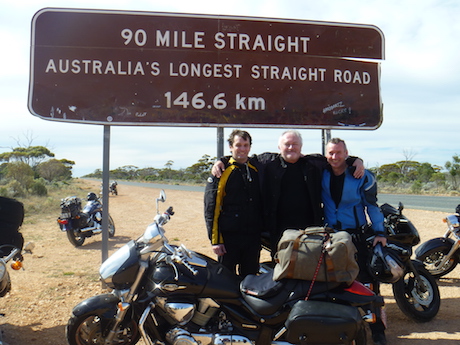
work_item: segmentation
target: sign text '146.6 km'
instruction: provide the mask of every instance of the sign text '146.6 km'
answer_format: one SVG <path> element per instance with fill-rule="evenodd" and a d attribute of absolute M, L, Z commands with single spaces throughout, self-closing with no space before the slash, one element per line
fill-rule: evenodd
<path fill-rule="evenodd" d="M 181 107 L 185 110 L 191 106 L 194 109 L 200 110 L 205 108 L 210 109 L 222 110 L 226 109 L 228 104 L 226 98 L 226 93 L 217 93 L 212 99 L 212 104 L 207 104 L 203 98 L 205 93 L 199 92 L 191 96 L 191 100 L 189 101 L 190 97 L 187 92 L 183 92 L 173 99 L 172 92 L 169 91 L 164 94 L 166 101 L 166 108 L 171 108 L 175 106 Z M 238 110 L 260 110 L 262 111 L 266 109 L 266 103 L 264 98 L 260 97 L 252 97 L 242 96 L 241 94 L 237 93 L 235 97 L 235 103 L 231 107 Z"/>

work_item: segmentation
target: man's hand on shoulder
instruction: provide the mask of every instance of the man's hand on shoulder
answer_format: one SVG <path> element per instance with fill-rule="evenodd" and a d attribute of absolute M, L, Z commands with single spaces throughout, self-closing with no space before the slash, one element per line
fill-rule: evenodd
<path fill-rule="evenodd" d="M 358 179 L 362 178 L 364 175 L 365 170 L 364 167 L 363 161 L 359 158 L 357 158 L 354 162 L 352 166 L 355 167 L 355 172 L 354 170 L 353 176 Z"/>
<path fill-rule="evenodd" d="M 225 170 L 225 166 L 223 162 L 219 160 L 220 161 L 216 161 L 213 166 L 211 171 L 212 175 L 218 178 L 220 178 L 221 177 L 224 170 Z"/>

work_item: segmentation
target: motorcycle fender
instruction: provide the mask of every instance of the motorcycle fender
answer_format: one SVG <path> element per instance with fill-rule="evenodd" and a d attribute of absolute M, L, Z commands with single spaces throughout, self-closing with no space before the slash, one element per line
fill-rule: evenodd
<path fill-rule="evenodd" d="M 85 314 L 89 312 L 95 312 L 99 315 L 106 318 L 111 319 L 117 312 L 117 305 L 120 300 L 118 297 L 112 294 L 105 294 L 101 295 L 97 295 L 89 298 L 81 302 L 73 308 L 72 313 L 77 317 Z"/>
<path fill-rule="evenodd" d="M 63 233 L 64 232 L 72 230 L 70 226 L 70 224 L 60 224 L 60 229 Z"/>
<path fill-rule="evenodd" d="M 453 246 L 454 242 L 455 241 L 450 238 L 440 237 L 439 238 L 435 238 L 425 242 L 420 245 L 415 251 L 416 258 L 418 259 L 425 253 L 433 249 L 442 249 L 444 248 L 449 249 Z"/>

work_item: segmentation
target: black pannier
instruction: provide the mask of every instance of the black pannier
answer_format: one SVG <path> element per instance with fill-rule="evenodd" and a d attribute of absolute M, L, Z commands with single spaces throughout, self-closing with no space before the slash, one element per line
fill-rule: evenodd
<path fill-rule="evenodd" d="M 75 196 L 71 196 L 63 199 L 62 198 L 60 206 L 61 208 L 61 218 L 68 218 L 72 217 L 73 218 L 79 215 L 81 211 L 81 199 Z"/>
<path fill-rule="evenodd" d="M 356 338 L 362 326 L 362 321 L 360 313 L 356 307 L 321 301 L 301 300 L 294 305 L 285 323 L 287 330 L 287 334 L 286 339 L 289 343 L 302 345 L 305 344 L 351 344 L 352 340 Z M 317 330 L 323 330 L 327 328 L 327 332 L 320 332 Z"/>
<path fill-rule="evenodd" d="M 23 222 L 24 218 L 24 207 L 22 203 L 14 199 L 0 196 L 0 245 L 10 244 L 22 249 L 24 241 L 22 234 L 18 231 Z"/>

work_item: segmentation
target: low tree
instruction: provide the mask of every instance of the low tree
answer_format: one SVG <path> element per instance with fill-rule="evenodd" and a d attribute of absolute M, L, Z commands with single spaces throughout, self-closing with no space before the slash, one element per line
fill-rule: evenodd
<path fill-rule="evenodd" d="M 457 154 L 452 157 L 452 161 L 448 161 L 445 163 L 445 167 L 451 177 L 452 181 L 452 187 L 455 189 L 459 188 L 458 187 L 458 178 L 460 175 L 460 158 Z"/>
<path fill-rule="evenodd" d="M 30 146 L 26 147 L 19 147 L 13 148 L 11 152 L 0 153 L 0 161 L 9 162 L 13 162 L 17 161 L 25 163 L 31 167 L 34 168 L 41 162 L 48 158 L 52 158 L 56 155 L 49 150 L 49 149 L 43 146 Z"/>
<path fill-rule="evenodd" d="M 6 169 L 6 177 L 19 182 L 20 186 L 27 190 L 32 183 L 34 178 L 34 172 L 32 168 L 27 164 L 18 160 L 17 162 L 9 163 Z"/>
<path fill-rule="evenodd" d="M 51 159 L 46 161 L 39 164 L 36 169 L 39 176 L 50 182 L 53 181 L 62 181 L 70 179 L 72 177 L 72 173 L 71 169 L 75 162 L 64 159 L 60 160 L 55 159 Z"/>

